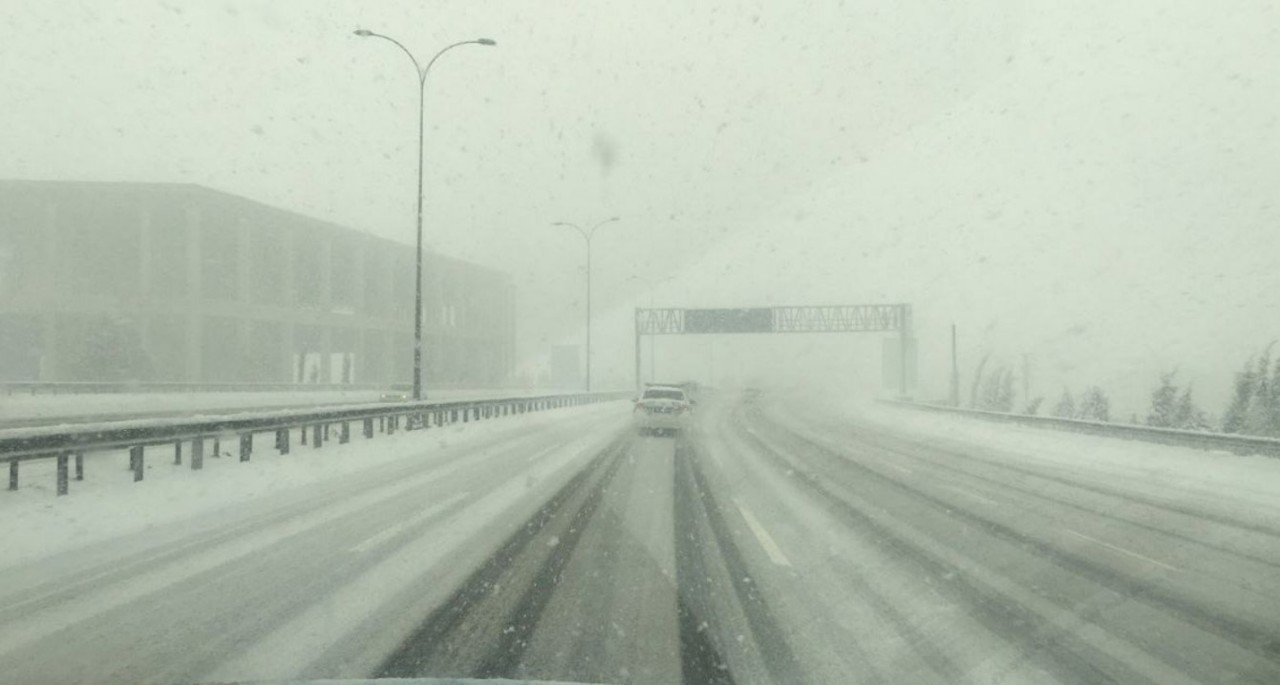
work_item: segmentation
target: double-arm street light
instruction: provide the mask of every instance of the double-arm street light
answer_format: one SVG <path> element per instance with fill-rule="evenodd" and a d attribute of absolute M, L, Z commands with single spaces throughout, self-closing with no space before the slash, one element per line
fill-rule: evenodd
<path fill-rule="evenodd" d="M 582 235 L 586 244 L 587 259 L 586 264 L 586 375 L 585 381 L 586 389 L 589 393 L 591 389 L 591 265 L 591 249 L 592 239 L 597 229 L 606 224 L 618 221 L 620 217 L 612 217 L 594 225 L 589 229 L 584 229 L 578 225 L 566 222 L 554 222 L 552 226 L 566 226 L 574 229 Z"/>
<path fill-rule="evenodd" d="M 356 36 L 380 38 L 397 46 L 411 61 L 417 74 L 419 83 L 418 178 L 417 189 L 417 217 L 416 221 L 417 245 L 415 281 L 415 313 L 413 369 L 413 400 L 422 400 L 422 321 L 423 313 L 422 290 L 423 239 L 423 185 L 424 151 L 425 87 L 427 75 L 437 59 L 446 52 L 454 48 L 465 45 L 493 46 L 497 43 L 493 39 L 483 38 L 458 42 L 447 46 L 436 53 L 424 67 L 406 47 L 394 38 L 365 29 L 359 29 L 354 32 Z"/>

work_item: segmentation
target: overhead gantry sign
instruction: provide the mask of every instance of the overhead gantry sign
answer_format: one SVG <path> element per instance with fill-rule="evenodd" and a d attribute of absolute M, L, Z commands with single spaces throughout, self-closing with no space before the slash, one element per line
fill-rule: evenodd
<path fill-rule="evenodd" d="M 635 322 L 635 363 L 637 386 L 641 378 L 640 338 L 644 335 L 741 334 L 762 333 L 835 333 L 898 332 L 900 341 L 898 356 L 899 365 L 898 388 L 903 395 L 907 394 L 909 347 L 911 336 L 911 304 L 881 304 L 874 305 L 796 306 L 741 308 L 637 308 Z"/>

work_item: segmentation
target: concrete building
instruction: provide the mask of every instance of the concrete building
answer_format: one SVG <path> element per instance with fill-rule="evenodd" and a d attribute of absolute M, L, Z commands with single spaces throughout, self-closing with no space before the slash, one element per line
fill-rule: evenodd
<path fill-rule="evenodd" d="M 117 381 L 209 383 L 320 383 L 409 384 L 412 380 L 414 248 L 198 185 L 170 184 L 0 181 L 0 381 Z M 514 362 L 514 291 L 508 275 L 476 265 L 428 254 L 424 268 L 424 367 L 427 386 L 484 387 L 508 382 Z"/>

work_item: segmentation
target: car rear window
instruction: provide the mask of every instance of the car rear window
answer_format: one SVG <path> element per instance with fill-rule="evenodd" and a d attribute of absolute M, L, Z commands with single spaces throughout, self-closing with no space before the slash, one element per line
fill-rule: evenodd
<path fill-rule="evenodd" d="M 643 399 L 660 399 L 681 400 L 685 399 L 683 391 L 678 390 L 656 389 L 651 389 L 644 392 Z"/>

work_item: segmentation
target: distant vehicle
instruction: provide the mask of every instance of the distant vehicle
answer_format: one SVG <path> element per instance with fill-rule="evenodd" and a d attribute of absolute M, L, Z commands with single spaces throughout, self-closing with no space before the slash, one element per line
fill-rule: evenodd
<path fill-rule="evenodd" d="M 641 435 L 654 434 L 674 434 L 691 426 L 694 402 L 689 399 L 684 389 L 678 386 L 669 386 L 649 385 L 636 401 L 633 413 L 634 424 Z"/>
<path fill-rule="evenodd" d="M 679 388 L 684 390 L 687 398 L 696 405 L 696 400 L 702 388 L 698 382 L 694 381 L 685 381 L 683 382 L 649 382 L 645 383 L 645 388 L 654 387 Z"/>

